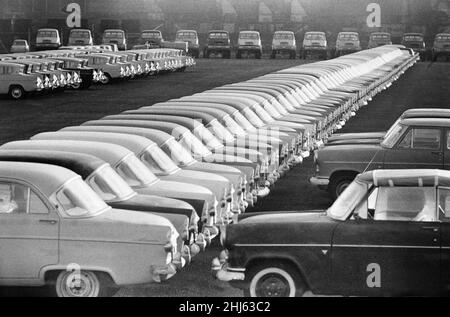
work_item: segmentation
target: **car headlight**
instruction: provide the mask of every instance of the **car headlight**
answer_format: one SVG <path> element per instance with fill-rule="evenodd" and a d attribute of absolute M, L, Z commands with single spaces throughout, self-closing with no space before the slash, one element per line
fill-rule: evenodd
<path fill-rule="evenodd" d="M 224 226 L 221 228 L 220 237 L 220 242 L 222 246 L 225 246 L 226 241 L 226 237 L 227 231 L 226 226 Z"/>

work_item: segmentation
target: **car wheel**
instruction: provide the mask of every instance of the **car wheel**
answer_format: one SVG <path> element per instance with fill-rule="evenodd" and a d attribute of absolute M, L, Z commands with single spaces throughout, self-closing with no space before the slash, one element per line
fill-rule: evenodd
<path fill-rule="evenodd" d="M 306 292 L 306 287 L 299 273 L 292 266 L 282 263 L 268 263 L 261 265 L 259 265 L 249 270 L 246 289 L 244 291 L 244 295 L 247 297 L 296 297 L 301 296 Z"/>
<path fill-rule="evenodd" d="M 19 100 L 23 98 L 24 98 L 25 94 L 23 87 L 19 86 L 12 86 L 9 91 L 9 97 L 15 100 Z"/>
<path fill-rule="evenodd" d="M 105 85 L 109 84 L 110 83 L 112 79 L 110 75 L 107 73 L 105 73 L 101 81 L 102 84 Z"/>
<path fill-rule="evenodd" d="M 348 186 L 353 182 L 354 178 L 348 175 L 337 177 L 331 181 L 329 189 L 331 197 L 335 200 L 339 197 Z"/>
<path fill-rule="evenodd" d="M 118 289 L 115 287 L 109 287 L 106 278 L 101 274 L 90 271 L 82 271 L 77 274 L 71 271 L 63 271 L 58 274 L 55 284 L 56 295 L 59 297 L 106 297 L 113 296 Z"/>

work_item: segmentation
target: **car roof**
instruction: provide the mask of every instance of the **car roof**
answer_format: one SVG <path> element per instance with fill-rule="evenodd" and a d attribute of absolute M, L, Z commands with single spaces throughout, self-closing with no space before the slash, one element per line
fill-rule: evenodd
<path fill-rule="evenodd" d="M 341 31 L 343 32 L 339 32 L 339 34 L 350 34 L 359 35 L 359 33 L 357 32 L 350 31 L 352 32 L 348 31 Z"/>
<path fill-rule="evenodd" d="M 169 122 L 159 121 L 134 120 L 128 120 L 117 115 L 118 116 L 108 116 L 98 121 L 117 121 L 117 125 L 126 125 L 134 127 L 140 127 L 156 129 L 160 130 L 178 137 L 179 136 L 185 134 L 186 132 L 190 132 L 190 130 L 178 124 L 173 123 Z M 113 117 L 121 118 L 117 120 L 112 120 Z"/>
<path fill-rule="evenodd" d="M 446 187 L 450 187 L 450 171 L 431 169 L 403 169 L 401 170 L 377 170 L 364 173 L 357 176 L 357 179 L 361 181 L 373 183 L 375 186 L 384 187 L 400 186 L 405 187 L 435 187 L 439 186 Z"/>
<path fill-rule="evenodd" d="M 45 150 L 51 150 L 69 152 L 74 152 L 87 154 L 95 156 L 107 162 L 111 165 L 114 166 L 120 163 L 124 158 L 133 153 L 122 146 L 99 142 L 78 141 L 66 140 L 27 140 L 25 141 L 17 141 L 8 143 L 2 146 L 0 149 L 22 149 Z"/>
<path fill-rule="evenodd" d="M 79 175 L 84 179 L 88 178 L 94 172 L 108 163 L 96 157 L 91 155 L 72 152 L 51 151 L 45 150 L 0 150 L 0 161 L 10 161 L 46 164 L 60 166 L 72 171 Z"/>
<path fill-rule="evenodd" d="M 180 115 L 174 115 L 159 113 L 161 114 L 155 113 L 134 113 L 131 111 L 127 111 L 118 116 L 122 117 L 126 119 L 126 118 L 130 116 L 139 119 L 143 120 L 156 121 L 165 121 L 178 124 L 189 128 L 190 129 L 195 129 L 204 125 L 200 121 Z"/>
<path fill-rule="evenodd" d="M 402 35 L 405 36 L 422 36 L 423 38 L 423 34 L 421 33 L 406 33 Z"/>
<path fill-rule="evenodd" d="M 20 162 L 6 162 L 0 161 L 0 178 L 13 180 L 24 181 L 34 186 L 39 189 L 39 191 L 48 197 L 54 193 L 62 186 L 69 181 L 80 177 L 80 176 L 65 168 L 57 166 L 45 164 Z"/>
<path fill-rule="evenodd" d="M 402 114 L 402 118 L 446 118 L 450 119 L 450 109 L 428 108 L 418 108 L 416 109 L 410 109 L 406 111 Z"/>
<path fill-rule="evenodd" d="M 450 127 L 450 119 L 448 118 L 407 118 L 401 120 L 401 123 L 406 125 L 415 126 L 426 126 L 445 127 Z"/>
<path fill-rule="evenodd" d="M 38 31 L 58 31 L 58 29 L 50 28 L 42 28 L 38 29 Z"/>

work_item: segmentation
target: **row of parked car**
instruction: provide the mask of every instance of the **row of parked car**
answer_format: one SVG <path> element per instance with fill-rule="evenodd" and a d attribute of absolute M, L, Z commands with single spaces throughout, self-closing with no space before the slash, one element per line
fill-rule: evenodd
<path fill-rule="evenodd" d="M 224 241 L 230 241 L 226 227 L 241 220 L 245 211 L 270 193 L 270 186 L 322 144 L 376 94 L 385 89 L 418 60 L 412 51 L 396 46 L 386 46 L 330 61 L 296 67 L 240 83 L 228 85 L 193 95 L 102 118 L 53 132 L 40 133 L 29 140 L 11 142 L 0 146 L 0 204 L 2 264 L 1 283 L 11 285 L 37 285 L 50 284 L 59 296 L 98 296 L 112 294 L 119 286 L 164 281 L 175 275 L 218 236 Z M 232 270 L 223 256 L 214 262 L 216 276 L 224 280 L 236 280 L 243 274 L 241 270 Z M 257 226 L 250 226 L 243 235 L 252 240 Z M 284 237 L 291 230 L 280 230 L 269 239 Z M 256 230 L 268 238 L 267 231 Z"/>
<path fill-rule="evenodd" d="M 183 50 L 175 49 L 153 49 L 141 48 L 133 50 L 121 51 L 114 50 L 115 45 L 102 45 L 98 46 L 69 46 L 54 50 L 35 52 L 7 54 L 0 55 L 0 95 L 7 95 L 13 99 L 22 99 L 27 95 L 39 93 L 38 94 L 62 91 L 68 88 L 78 90 L 87 89 L 93 84 L 97 83 L 106 85 L 115 80 L 124 80 L 153 75 L 166 72 L 183 71 L 188 67 L 195 65 L 195 60 L 191 57 L 186 55 Z"/>

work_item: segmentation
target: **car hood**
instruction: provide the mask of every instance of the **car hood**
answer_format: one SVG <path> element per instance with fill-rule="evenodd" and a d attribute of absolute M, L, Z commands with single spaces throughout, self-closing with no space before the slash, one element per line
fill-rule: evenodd
<path fill-rule="evenodd" d="M 324 211 L 314 211 L 310 212 L 292 212 L 262 213 L 254 215 L 240 217 L 241 221 L 228 227 L 226 233 L 226 246 L 229 247 L 233 245 L 248 244 L 311 244 L 330 245 L 333 230 L 339 222 L 328 217 Z"/>
<path fill-rule="evenodd" d="M 151 214 L 120 209 L 111 209 L 95 217 L 78 219 L 74 218 L 64 218 L 61 223 L 60 234 L 61 241 L 72 241 L 76 240 L 89 241 L 119 243 L 127 243 L 154 244 L 163 245 L 167 243 L 167 235 L 170 230 L 176 231 L 173 225 L 165 218 Z"/>
<path fill-rule="evenodd" d="M 381 139 L 385 136 L 386 132 L 371 132 L 367 133 L 354 133 L 336 134 L 329 138 L 329 141 L 348 140 L 369 139 Z"/>
<path fill-rule="evenodd" d="M 374 157 L 383 148 L 377 144 L 346 144 L 343 145 L 326 146 L 319 151 L 319 160 L 324 163 L 337 161 L 344 162 L 370 162 Z"/>

